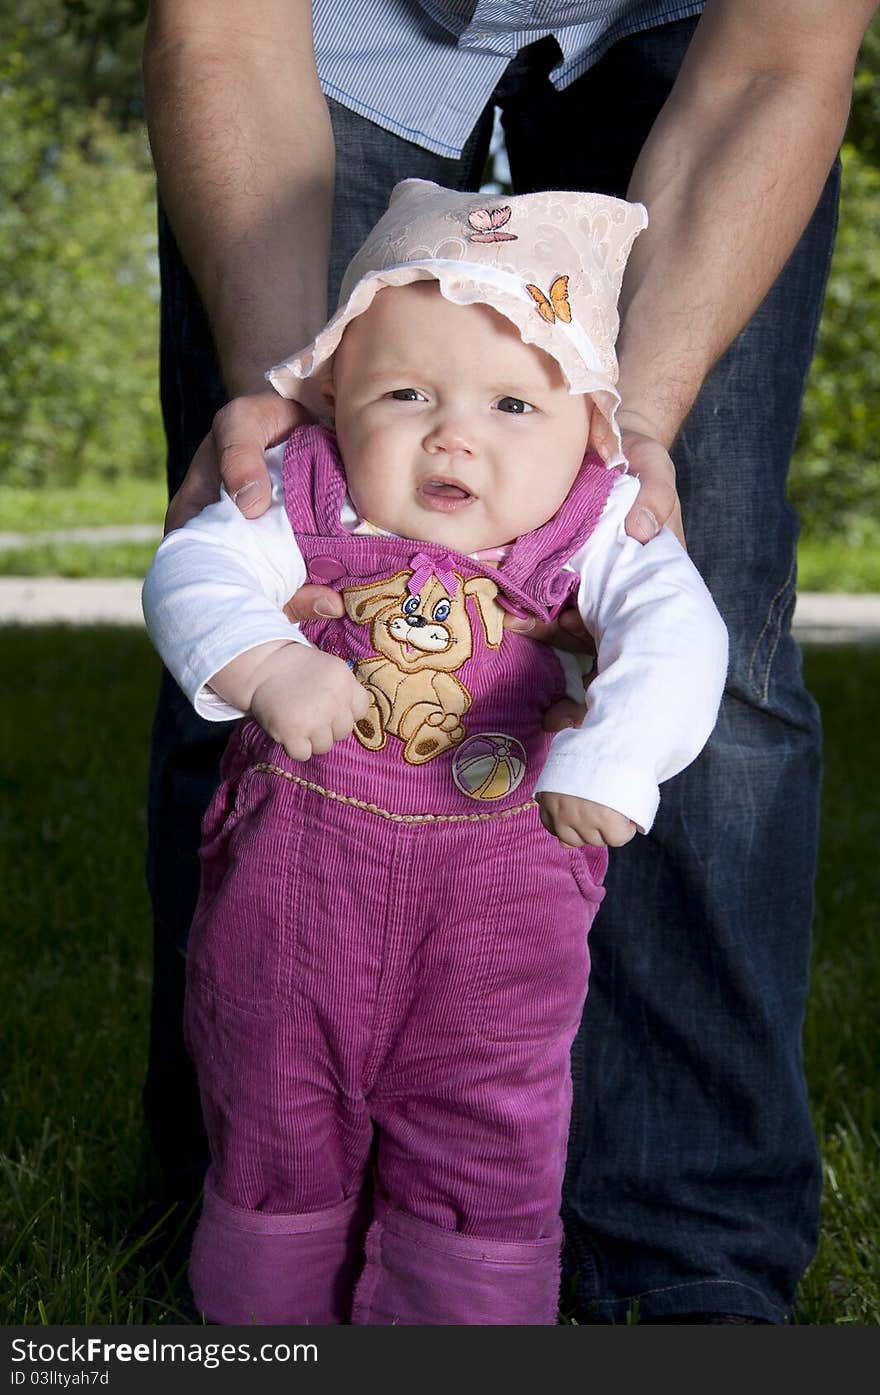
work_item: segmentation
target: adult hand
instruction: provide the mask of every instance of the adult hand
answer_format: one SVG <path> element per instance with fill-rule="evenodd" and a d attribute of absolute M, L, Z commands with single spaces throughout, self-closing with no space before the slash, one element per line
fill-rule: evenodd
<path fill-rule="evenodd" d="M 668 526 L 685 547 L 680 503 L 675 486 L 675 468 L 669 453 L 661 443 L 645 432 L 622 424 L 622 442 L 630 473 L 641 481 L 639 493 L 625 520 L 626 533 L 646 545 L 663 527 Z M 595 653 L 594 643 L 585 629 L 577 608 L 571 605 L 561 612 L 556 621 L 546 625 L 508 615 L 505 619 L 505 627 L 526 634 L 537 641 L 577 653 Z M 614 450 L 611 436 L 602 432 L 603 419 L 595 412 L 590 445 L 604 455 Z M 559 724 L 545 727 L 552 731 L 560 729 Z M 572 724 L 563 720 L 562 725 Z"/>
<path fill-rule="evenodd" d="M 170 502 L 165 519 L 165 534 L 180 527 L 219 497 L 221 481 L 245 517 L 255 518 L 264 513 L 270 504 L 271 486 L 262 451 L 279 442 L 297 426 L 312 421 L 313 417 L 301 404 L 281 397 L 273 388 L 235 398 L 216 413 L 210 432 L 200 444 L 181 486 Z"/>
<path fill-rule="evenodd" d="M 624 428 L 622 433 L 624 453 L 628 462 L 628 472 L 640 480 L 639 493 L 625 521 L 626 532 L 631 537 L 646 544 L 665 526 L 669 527 L 683 547 L 686 547 L 680 503 L 677 493 L 675 467 L 667 449 L 650 435 L 637 430 Z"/>
<path fill-rule="evenodd" d="M 675 486 L 675 468 L 668 451 L 661 443 L 648 421 L 624 411 L 619 416 L 623 449 L 628 465 L 628 473 L 640 480 L 639 494 L 625 520 L 626 534 L 643 543 L 649 542 L 664 525 L 670 527 L 681 544 L 685 546 L 680 505 Z M 593 412 L 589 445 L 607 460 L 615 453 L 615 443 L 607 422 L 598 412 Z"/>

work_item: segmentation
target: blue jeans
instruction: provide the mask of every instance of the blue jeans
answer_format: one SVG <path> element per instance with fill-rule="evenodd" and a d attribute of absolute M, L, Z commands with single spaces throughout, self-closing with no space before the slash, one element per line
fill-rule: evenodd
<path fill-rule="evenodd" d="M 808 983 L 820 775 L 821 732 L 817 708 L 803 686 L 799 649 L 792 637 L 797 522 L 784 490 L 835 232 L 837 192 L 836 170 L 802 241 L 764 303 L 708 380 L 673 450 L 689 548 L 728 625 L 732 645 L 729 682 L 717 729 L 700 760 L 665 787 L 653 832 L 612 855 L 605 903 L 593 929 L 591 994 L 573 1056 L 574 1107 L 564 1205 L 568 1296 L 582 1321 L 621 1322 L 635 1302 L 642 1321 L 695 1312 L 735 1313 L 773 1323 L 785 1321 L 817 1236 L 820 1172 L 802 1068 L 801 1035 Z M 185 940 L 197 888 L 198 822 L 216 781 L 216 763 L 228 730 L 199 722 L 166 675 L 155 722 L 151 781 L 149 876 L 157 927 L 150 1072 L 145 1093 L 148 1121 L 173 1194 L 186 1194 L 203 1165 L 197 1099 L 179 1030 Z M 585 188 L 623 195 L 643 141 L 678 71 L 695 21 L 681 21 L 620 41 L 589 73 L 560 95 L 548 81 L 555 41 L 542 41 L 515 59 L 497 88 L 515 189 Z M 382 211 L 395 181 L 416 175 L 458 188 L 479 188 L 493 123 L 487 108 L 459 161 L 434 156 L 331 103 L 338 152 L 331 304 L 345 263 Z M 167 229 L 163 226 L 163 398 L 169 442 L 169 483 L 173 490 L 223 397 L 204 319 Z"/>

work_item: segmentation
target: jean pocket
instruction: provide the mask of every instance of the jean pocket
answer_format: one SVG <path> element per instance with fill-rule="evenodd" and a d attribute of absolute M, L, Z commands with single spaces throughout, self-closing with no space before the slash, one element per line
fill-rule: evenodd
<path fill-rule="evenodd" d="M 295 969 L 298 880 L 295 865 L 301 827 L 275 783 L 254 770 L 244 773 L 232 797 L 211 807 L 205 822 L 206 839 L 202 848 L 202 889 L 189 941 L 188 972 L 191 982 L 200 981 L 231 1002 L 255 1012 L 267 1012 L 287 1004 Z"/>

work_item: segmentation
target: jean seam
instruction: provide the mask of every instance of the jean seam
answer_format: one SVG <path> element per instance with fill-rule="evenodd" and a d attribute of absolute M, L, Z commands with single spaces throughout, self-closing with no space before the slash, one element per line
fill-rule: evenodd
<path fill-rule="evenodd" d="M 582 1234 L 574 1209 L 563 1204 L 562 1213 L 565 1237 L 565 1250 L 574 1257 L 575 1263 L 571 1276 L 575 1293 L 582 1295 L 582 1304 L 589 1311 L 597 1311 L 600 1301 L 598 1297 L 599 1281 L 597 1261 L 591 1247 Z M 568 1186 L 566 1177 L 564 1192 Z"/>
<path fill-rule="evenodd" d="M 789 604 L 782 604 L 781 599 L 791 588 L 796 572 L 796 554 L 792 559 L 786 579 L 771 599 L 766 618 L 753 649 L 749 666 L 749 682 L 752 690 L 762 703 L 766 703 L 768 698 L 771 668 L 781 638 L 783 621 Z M 770 645 L 760 682 L 756 682 L 756 674 L 758 667 L 759 652 L 766 635 L 775 624 L 775 634 Z"/>
<path fill-rule="evenodd" d="M 711 1278 L 713 1279 L 697 1279 L 683 1283 L 673 1284 L 643 1290 L 639 1293 L 618 1299 L 597 1299 L 598 1305 L 615 1307 L 640 1301 L 646 1298 L 699 1288 L 715 1287 L 742 1290 L 759 1298 L 764 1306 L 783 1317 L 787 1316 L 786 1311 L 767 1298 L 760 1289 L 739 1280 Z"/>

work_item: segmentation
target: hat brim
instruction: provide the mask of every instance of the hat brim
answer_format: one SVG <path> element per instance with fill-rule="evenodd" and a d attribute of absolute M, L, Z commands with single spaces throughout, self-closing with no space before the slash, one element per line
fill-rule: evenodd
<path fill-rule="evenodd" d="M 380 289 L 435 279 L 444 298 L 456 305 L 486 304 L 514 324 L 524 343 L 538 346 L 558 362 L 571 393 L 588 394 L 610 427 L 618 451 L 607 462 L 610 467 L 625 464 L 616 414 L 621 401 L 614 380 L 600 367 L 588 362 L 586 357 L 597 358 L 596 352 L 585 356 L 583 332 L 578 330 L 579 339 L 564 324 L 547 322 L 523 287 L 523 292 L 476 278 L 464 264 L 439 260 L 421 263 L 409 262 L 368 272 L 356 284 L 351 293 L 311 343 L 267 372 L 267 379 L 281 396 L 299 401 L 317 416 L 328 416 L 328 399 L 322 388 L 332 376 L 333 358 L 347 326 L 369 308 Z"/>

